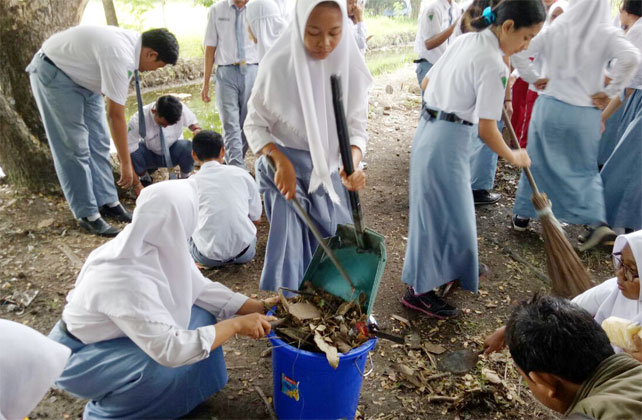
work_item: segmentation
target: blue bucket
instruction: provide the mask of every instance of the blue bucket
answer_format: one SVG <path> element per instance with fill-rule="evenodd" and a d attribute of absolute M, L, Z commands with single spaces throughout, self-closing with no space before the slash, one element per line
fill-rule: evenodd
<path fill-rule="evenodd" d="M 328 362 L 324 353 L 315 353 L 298 349 L 284 342 L 271 331 L 269 338 L 273 346 L 272 358 L 273 366 L 274 410 L 279 419 L 353 419 L 357 409 L 368 353 L 375 347 L 377 339 L 373 338 L 348 353 L 339 355 L 340 361 L 337 369 L 333 369 Z"/>

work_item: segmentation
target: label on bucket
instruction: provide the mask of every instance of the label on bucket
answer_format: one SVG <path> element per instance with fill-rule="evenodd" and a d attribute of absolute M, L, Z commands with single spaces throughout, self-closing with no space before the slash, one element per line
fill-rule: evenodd
<path fill-rule="evenodd" d="M 282 372 L 281 377 L 281 391 L 287 396 L 295 400 L 295 401 L 299 401 L 299 382 L 286 377 Z"/>

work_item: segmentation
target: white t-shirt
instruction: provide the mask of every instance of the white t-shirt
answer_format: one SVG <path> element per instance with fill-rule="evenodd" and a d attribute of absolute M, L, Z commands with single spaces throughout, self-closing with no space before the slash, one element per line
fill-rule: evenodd
<path fill-rule="evenodd" d="M 201 254 L 210 259 L 218 261 L 226 261 L 237 256 L 255 240 L 257 229 L 253 222 L 260 219 L 262 212 L 262 206 L 257 184 L 248 172 L 243 169 L 234 166 L 222 165 L 216 161 L 204 162 L 199 171 L 190 178 L 196 183 L 199 200 L 199 214 L 197 228 L 191 237 Z"/>
<path fill-rule="evenodd" d="M 462 13 L 462 10 L 454 0 L 450 3 L 446 0 L 435 0 L 424 9 L 419 18 L 417 35 L 415 41 L 415 51 L 419 57 L 428 61 L 433 64 L 443 55 L 447 48 L 455 38 L 454 34 L 439 46 L 430 50 L 426 49 L 425 42 L 429 39 L 442 32 L 458 20 Z"/>
<path fill-rule="evenodd" d="M 500 120 L 505 93 L 505 89 L 509 74 L 508 69 L 503 60 L 503 53 L 499 46 L 498 38 L 488 28 L 482 31 L 464 34 L 458 37 L 453 44 L 427 74 L 429 81 L 423 97 L 427 107 L 455 114 L 462 119 L 475 124 L 481 119 Z"/>
<path fill-rule="evenodd" d="M 240 62 L 237 45 L 236 30 L 236 9 L 232 0 L 222 0 L 209 8 L 208 15 L 208 21 L 204 41 L 204 46 L 216 47 L 215 60 L 215 65 L 230 65 Z M 246 10 L 243 6 L 239 15 L 242 20 L 241 26 L 244 39 L 246 64 L 256 64 L 259 60 L 257 47 L 249 37 L 245 16 Z"/>
<path fill-rule="evenodd" d="M 139 65 L 142 37 L 140 33 L 111 26 L 87 26 L 83 25 L 70 28 L 52 35 L 42 46 L 42 51 L 61 70 L 77 84 L 93 92 L 103 94 L 114 102 L 124 106 L 127 97 L 130 78 Z"/>
<path fill-rule="evenodd" d="M 642 18 L 639 18 L 629 29 L 626 34 L 626 38 L 636 47 L 642 51 Z M 627 87 L 637 89 L 642 89 L 642 65 L 640 65 L 637 71 L 634 76 L 628 84 Z"/>
<path fill-rule="evenodd" d="M 155 122 L 154 117 L 151 111 L 155 103 L 143 106 L 143 111 L 146 127 L 146 136 L 144 139 L 145 145 L 149 150 L 158 155 L 163 155 L 160 138 L 160 131 L 162 128 L 167 148 L 171 147 L 176 141 L 183 138 L 183 129 L 199 123 L 193 112 L 184 104 L 182 104 L 182 116 L 176 124 L 163 128 Z M 139 132 L 139 121 L 138 112 L 134 112 L 128 124 L 128 140 L 129 152 L 132 153 L 138 149 L 140 137 Z"/>
<path fill-rule="evenodd" d="M 359 50 L 362 55 L 365 56 L 367 45 L 367 31 L 364 21 L 355 24 L 353 23 L 353 27 L 354 31 L 353 32 L 356 43 Z"/>

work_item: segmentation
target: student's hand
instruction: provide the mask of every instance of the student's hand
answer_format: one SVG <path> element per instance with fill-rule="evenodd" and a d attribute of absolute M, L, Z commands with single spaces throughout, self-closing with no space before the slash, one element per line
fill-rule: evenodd
<path fill-rule="evenodd" d="M 546 89 L 549 79 L 547 78 L 541 78 L 534 83 L 534 85 L 536 88 L 536 89 L 541 91 Z"/>
<path fill-rule="evenodd" d="M 237 334 L 257 339 L 267 335 L 271 329 L 270 321 L 273 321 L 277 319 L 276 317 L 263 315 L 258 313 L 253 313 L 251 314 L 245 315 L 235 318 L 236 322 L 236 330 Z"/>
<path fill-rule="evenodd" d="M 600 92 L 591 96 L 593 105 L 597 108 L 601 110 L 604 110 L 609 103 L 611 99 L 605 92 Z"/>
<path fill-rule="evenodd" d="M 362 6 L 357 3 L 354 7 L 352 11 L 353 13 L 351 17 L 351 18 L 355 24 L 361 22 L 362 22 L 363 8 L 363 6 Z"/>
<path fill-rule="evenodd" d="M 131 165 L 121 165 L 121 173 L 119 181 L 117 183 L 120 187 L 126 190 L 133 186 L 133 170 Z"/>
<path fill-rule="evenodd" d="M 348 178 L 343 168 L 341 168 L 340 173 L 343 185 L 350 191 L 358 191 L 365 187 L 366 181 L 366 175 L 364 171 L 359 169 L 355 170 Z"/>
<path fill-rule="evenodd" d="M 296 196 L 296 173 L 292 164 L 288 158 L 278 150 L 275 150 L 271 155 L 275 162 L 276 170 L 274 178 L 275 185 L 286 199 L 287 200 L 294 199 Z"/>
<path fill-rule="evenodd" d="M 280 299 L 279 296 L 274 296 L 264 299 L 262 302 L 265 309 L 265 310 L 269 310 L 271 309 L 278 304 Z"/>
<path fill-rule="evenodd" d="M 133 187 L 137 197 L 138 197 L 144 188 L 144 187 L 140 181 L 140 179 Z"/>
<path fill-rule="evenodd" d="M 503 327 L 496 329 L 493 333 L 486 337 L 483 344 L 484 346 L 484 354 L 488 354 L 502 350 L 505 346 L 505 325 Z"/>
<path fill-rule="evenodd" d="M 637 333 L 633 337 L 633 341 L 636 347 L 636 351 L 627 351 L 631 356 L 640 362 L 642 362 L 642 340 Z"/>
<path fill-rule="evenodd" d="M 516 167 L 521 168 L 526 167 L 530 167 L 531 163 L 530 157 L 528 155 L 526 150 L 513 150 L 511 155 L 508 160 L 510 164 Z"/>
<path fill-rule="evenodd" d="M 203 102 L 208 103 L 212 100 L 211 99 L 209 95 L 209 84 L 207 81 L 205 84 L 204 82 L 201 92 L 201 97 L 203 101 Z"/>
<path fill-rule="evenodd" d="M 604 134 L 606 127 L 606 121 L 603 116 L 601 119 L 600 132 L 601 135 Z"/>

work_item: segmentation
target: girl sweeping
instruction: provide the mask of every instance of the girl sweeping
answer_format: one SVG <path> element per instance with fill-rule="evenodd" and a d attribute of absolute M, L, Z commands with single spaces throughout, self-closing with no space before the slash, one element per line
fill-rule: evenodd
<path fill-rule="evenodd" d="M 265 54 L 274 44 L 285 28 L 286 22 L 282 16 L 278 6 L 274 0 L 253 0 L 246 5 L 246 17 L 250 38 L 258 45 L 259 61 L 263 58 Z"/>
<path fill-rule="evenodd" d="M 625 39 L 623 32 L 611 25 L 608 0 L 576 0 L 554 23 L 534 39 L 526 55 L 514 57 L 513 63 L 524 79 L 532 83 L 542 79 L 548 82 L 536 101 L 529 129 L 529 139 L 527 150 L 533 160 L 532 173 L 541 191 L 547 194 L 553 205 L 552 210 L 558 219 L 575 224 L 590 224 L 596 227 L 581 249 L 588 249 L 605 241 L 616 239 L 613 231 L 605 225 L 606 218 L 602 183 L 597 169 L 598 146 L 600 135 L 600 112 L 613 96 L 617 95 L 636 71 L 640 58 L 639 50 Z M 521 176 L 513 212 L 513 225 L 516 230 L 525 231 L 530 219 L 537 215 L 530 199 L 532 192 L 524 175 Z M 611 72 L 612 80 L 608 86 L 604 86 L 606 64 L 612 59 L 616 59 Z M 536 56 L 542 63 L 542 72 L 536 71 L 527 56 Z"/>
<path fill-rule="evenodd" d="M 92 252 L 83 266 L 73 290 L 69 294 L 61 319 L 54 327 L 48 337 L 71 349 L 71 356 L 56 385 L 78 397 L 89 400 L 82 415 L 84 419 L 125 418 L 179 418 L 226 385 L 227 373 L 221 345 L 236 334 L 258 338 L 270 332 L 270 318 L 263 315 L 264 302 L 248 298 L 204 277 L 196 267 L 188 250 L 188 240 L 196 227 L 198 216 L 198 199 L 195 185 L 189 179 L 156 184 L 144 189 L 138 199 L 132 222 L 114 239 Z"/>
<path fill-rule="evenodd" d="M 331 95 L 330 78 L 332 74 L 340 74 L 346 99 L 346 111 L 354 164 L 356 169 L 366 149 L 367 92 L 372 80 L 352 34 L 352 24 L 346 15 L 345 1 L 297 0 L 294 20 L 263 59 L 250 100 L 248 116 L 244 126 L 251 149 L 261 156 L 256 162 L 256 175 L 260 191 L 264 196 L 265 208 L 270 227 L 260 287 L 264 290 L 277 290 L 279 286 L 298 288 L 318 244 L 312 234 L 296 214 L 288 200 L 297 199 L 310 215 L 324 236 L 335 235 L 337 223 L 350 223 L 351 215 L 347 193 L 341 182 L 349 189 L 357 191 L 365 185 L 365 174 L 359 169 L 349 177 L 339 172 L 340 154 Z M 274 161 L 276 173 L 270 169 L 266 157 Z"/>
<path fill-rule="evenodd" d="M 470 155 L 471 143 L 475 138 L 474 124 L 479 124 L 479 135 L 492 150 L 515 166 L 524 167 L 529 165 L 528 155 L 522 151 L 510 151 L 497 128 L 497 122 L 501 117 L 508 70 L 502 58 L 527 48 L 529 42 L 540 30 L 546 15 L 541 0 L 505 0 L 493 9 L 488 8 L 472 23 L 480 32 L 464 34 L 457 39 L 426 76 L 425 106 L 413 143 L 410 167 L 410 214 L 408 240 L 402 279 L 410 287 L 402 300 L 403 305 L 432 317 L 449 318 L 458 315 L 459 311 L 438 297 L 433 289 L 457 279 L 464 289 L 476 292 L 478 287 L 478 258 L 476 228 L 473 200 L 470 191 Z"/>

